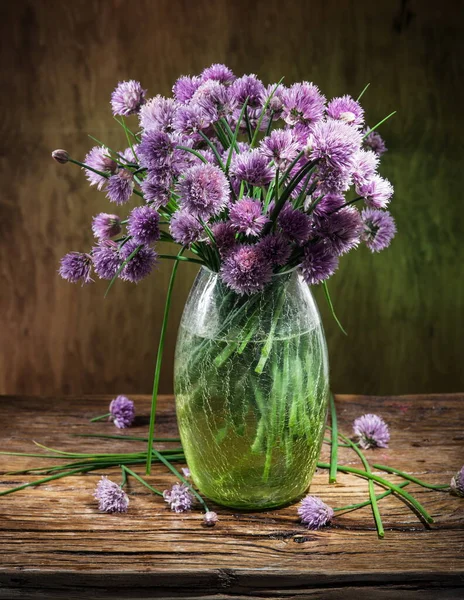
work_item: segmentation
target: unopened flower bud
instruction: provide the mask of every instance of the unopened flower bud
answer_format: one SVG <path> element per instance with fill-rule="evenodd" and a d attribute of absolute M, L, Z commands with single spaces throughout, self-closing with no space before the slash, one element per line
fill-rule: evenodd
<path fill-rule="evenodd" d="M 209 511 L 205 513 L 204 518 L 204 524 L 207 526 L 212 527 L 216 524 L 218 520 L 218 514 L 212 511 Z"/>
<path fill-rule="evenodd" d="M 63 164 L 67 163 L 69 159 L 69 155 L 67 151 L 62 149 L 57 149 L 52 152 L 52 158 L 57 162 L 61 164 Z"/>

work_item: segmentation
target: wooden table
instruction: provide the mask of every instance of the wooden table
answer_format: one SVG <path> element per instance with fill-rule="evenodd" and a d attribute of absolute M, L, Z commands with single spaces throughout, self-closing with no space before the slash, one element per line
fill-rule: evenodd
<path fill-rule="evenodd" d="M 206 598 L 227 599 L 276 598 L 407 599 L 464 598 L 464 500 L 411 484 L 408 488 L 435 517 L 435 524 L 427 527 L 398 498 L 388 497 L 380 502 L 386 533 L 383 541 L 377 538 L 370 507 L 337 517 L 331 527 L 315 532 L 308 531 L 298 521 L 295 505 L 280 510 L 246 513 L 215 507 L 221 520 L 214 529 L 203 528 L 199 509 L 182 515 L 173 514 L 163 501 L 131 478 L 129 486 L 131 501 L 127 515 L 99 514 L 92 493 L 101 473 L 62 479 L 0 498 L 0 598 Z M 366 452 L 375 461 L 405 470 L 433 483 L 447 483 L 464 461 L 463 395 L 399 397 L 336 396 L 340 430 L 350 435 L 353 418 L 370 411 L 382 415 L 391 426 L 391 448 Z M 104 422 L 89 424 L 88 418 L 106 412 L 109 396 L 64 398 L 0 397 L 0 421 L 2 429 L 2 450 L 34 452 L 33 439 L 50 446 L 71 451 L 135 451 L 144 447 L 142 442 L 88 439 L 69 436 L 78 433 L 118 433 L 112 424 Z M 354 476 L 339 474 L 336 485 L 329 485 L 327 470 L 316 473 L 310 491 L 334 507 L 367 499 L 367 482 Z M 31 476 L 5 475 L 8 471 L 46 464 L 45 460 L 20 457 L 1 457 L 0 491 L 35 478 Z M 173 398 L 164 397 L 160 399 L 156 434 L 173 436 L 176 432 Z M 149 409 L 149 398 L 134 396 L 139 417 L 128 435 L 146 434 Z M 175 479 L 163 468 L 156 466 L 149 481 L 158 488 L 168 487 Z M 340 448 L 340 464 L 358 465 L 358 459 L 351 450 Z M 322 459 L 329 459 L 329 447 L 324 445 Z M 121 473 L 114 469 L 113 478 L 119 482 Z M 143 467 L 133 467 L 141 475 Z"/>

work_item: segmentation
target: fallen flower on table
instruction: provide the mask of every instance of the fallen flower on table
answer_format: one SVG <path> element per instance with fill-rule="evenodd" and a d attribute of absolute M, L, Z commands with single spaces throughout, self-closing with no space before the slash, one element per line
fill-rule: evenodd
<path fill-rule="evenodd" d="M 109 406 L 109 413 L 95 417 L 90 420 L 92 422 L 98 421 L 107 418 L 112 421 L 117 428 L 124 429 L 131 426 L 135 418 L 135 409 L 134 402 L 125 396 L 119 395 L 114 399 L 112 400 Z"/>
<path fill-rule="evenodd" d="M 453 494 L 464 498 L 464 466 L 452 477 L 450 485 L 450 489 Z"/>
<path fill-rule="evenodd" d="M 191 509 L 193 502 L 193 497 L 187 485 L 180 483 L 174 484 L 170 490 L 165 490 L 163 493 L 163 497 L 168 504 L 169 502 L 171 510 L 177 513 L 185 512 Z"/>
<path fill-rule="evenodd" d="M 374 414 L 366 414 L 354 420 L 353 427 L 353 431 L 359 442 L 361 448 L 366 449 L 378 447 L 383 448 L 387 448 L 390 439 L 390 435 L 388 426 L 382 418 Z"/>
<path fill-rule="evenodd" d="M 317 497 L 312 495 L 307 495 L 301 502 L 298 508 L 298 513 L 301 519 L 302 523 L 306 525 L 308 529 L 317 530 L 326 525 L 331 521 L 334 516 L 334 510 Z"/>
<path fill-rule="evenodd" d="M 122 488 L 117 484 L 109 479 L 105 476 L 102 476 L 95 489 L 94 496 L 99 502 L 99 510 L 108 513 L 122 513 L 127 512 L 129 503 L 129 498 Z"/>

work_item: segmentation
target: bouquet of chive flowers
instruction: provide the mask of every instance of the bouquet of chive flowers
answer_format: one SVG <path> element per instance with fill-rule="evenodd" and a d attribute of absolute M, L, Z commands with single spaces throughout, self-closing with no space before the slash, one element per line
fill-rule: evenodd
<path fill-rule="evenodd" d="M 182 76 L 173 84 L 173 98 L 156 96 L 148 100 L 140 82 L 120 82 L 111 96 L 111 108 L 126 137 L 125 148 L 114 150 L 99 142 L 80 163 L 62 149 L 52 153 L 58 163 L 72 162 L 83 167 L 90 184 L 107 193 L 108 200 L 119 207 L 138 200 L 126 218 L 104 212 L 93 218 L 92 229 L 97 241 L 89 253 L 71 252 L 62 259 L 59 273 L 68 281 L 90 283 L 94 275 L 113 284 L 117 278 L 135 283 L 149 275 L 160 259 L 174 260 L 157 359 L 147 455 L 147 472 L 151 463 L 161 357 L 174 280 L 180 260 L 202 265 L 183 314 L 176 353 L 175 388 L 180 434 L 193 479 L 203 493 L 220 503 L 239 508 L 276 506 L 292 501 L 303 493 L 312 478 L 322 441 L 329 390 L 327 352 L 320 318 L 308 285 L 322 284 L 333 313 L 326 281 L 336 271 L 340 257 L 364 243 L 374 253 L 387 247 L 395 233 L 394 219 L 386 210 L 393 192 L 392 185 L 376 171 L 386 147 L 375 128 L 368 128 L 360 101 L 346 95 L 327 101 L 316 85 L 307 81 L 287 86 L 280 82 L 266 86 L 254 75 L 235 76 L 227 66 L 214 64 L 197 76 Z M 158 254 L 154 246 L 159 240 L 177 245 L 178 252 Z M 130 127 L 125 118 L 133 115 L 135 125 Z"/>

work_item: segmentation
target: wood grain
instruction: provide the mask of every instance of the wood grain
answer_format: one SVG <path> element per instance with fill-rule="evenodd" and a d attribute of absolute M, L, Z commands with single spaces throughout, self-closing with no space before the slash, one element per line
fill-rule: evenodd
<path fill-rule="evenodd" d="M 164 503 L 135 481 L 130 480 L 130 511 L 124 515 L 99 514 L 91 494 L 101 473 L 64 479 L 0 498 L 0 598 L 218 598 L 326 598 L 330 599 L 385 598 L 462 598 L 464 583 L 464 501 L 447 493 L 428 490 L 412 485 L 408 488 L 432 514 L 436 522 L 427 528 L 399 499 L 388 497 L 379 504 L 386 531 L 385 539 L 378 540 L 369 507 L 336 517 L 331 527 L 317 532 L 308 531 L 298 522 L 295 505 L 265 512 L 239 512 L 213 506 L 221 518 L 215 529 L 204 529 L 199 508 L 182 515 L 173 514 Z M 367 452 L 369 459 L 405 470 L 431 483 L 447 483 L 463 461 L 462 395 L 393 397 L 338 396 L 336 400 L 341 432 L 350 433 L 353 418 L 372 409 L 383 416 L 391 426 L 390 449 Z M 69 398 L 3 397 L 0 402 L 0 421 L 9 425 L 1 450 L 19 451 L 33 448 L 31 439 L 69 451 L 131 451 L 144 446 L 137 442 L 75 438 L 69 434 L 94 432 L 113 433 L 116 429 L 109 423 L 89 424 L 88 418 L 104 412 L 110 397 L 89 396 Z M 327 471 L 317 471 L 310 490 L 334 507 L 367 499 L 367 483 L 353 476 L 339 475 L 336 485 L 329 485 Z M 38 465 L 38 458 L 4 457 L 1 467 L 0 491 L 34 477 L 3 474 L 9 471 Z M 161 436 L 176 434 L 173 398 L 162 397 L 156 432 Z M 145 435 L 150 399 L 136 396 L 138 422 L 127 434 Z M 162 490 L 175 481 L 165 469 L 157 466 L 148 481 Z M 348 449 L 340 448 L 341 464 L 358 465 L 358 458 Z M 121 474 L 114 468 L 109 477 L 118 480 Z M 322 460 L 328 459 L 328 446 L 323 447 Z M 134 469 L 143 475 L 142 467 Z"/>
<path fill-rule="evenodd" d="M 399 112 L 382 130 L 390 147 L 381 171 L 392 180 L 397 191 L 392 207 L 400 232 L 391 249 L 376 257 L 364 249 L 345 258 L 330 287 L 338 314 L 350 336 L 346 339 L 335 326 L 317 289 L 330 349 L 333 388 L 366 393 L 391 393 L 457 391 L 464 389 L 464 374 L 457 357 L 463 355 L 464 245 L 460 242 L 464 228 L 462 204 L 463 174 L 461 164 L 463 132 L 462 95 L 464 77 L 462 1 L 394 0 L 299 0 L 286 9 L 279 0 L 197 2 L 160 0 L 18 0 L 0 3 L 2 118 L 0 122 L 2 194 L 0 206 L 0 331 L 3 355 L 0 365 L 0 392 L 37 394 L 90 393 L 149 393 L 170 265 L 163 264 L 155 276 L 135 287 L 120 282 L 105 301 L 103 281 L 84 289 L 64 283 L 56 274 L 59 258 L 69 250 L 87 250 L 91 245 L 90 219 L 109 206 L 102 193 L 89 189 L 80 170 L 54 164 L 48 155 L 55 147 L 64 147 L 81 159 L 92 145 L 88 132 L 118 148 L 126 144 L 109 111 L 109 96 L 117 80 L 139 78 L 152 94 L 169 92 L 173 81 L 182 73 L 196 73 L 214 61 L 226 61 L 237 73 L 256 72 L 268 83 L 285 75 L 287 84 L 304 78 L 316 81 L 328 97 L 348 92 L 356 95 L 368 81 L 372 86 L 363 99 L 371 124 L 395 109 Z M 177 325 L 196 269 L 184 264 L 176 287 L 161 383 L 162 391 L 172 391 L 172 364 Z"/>

